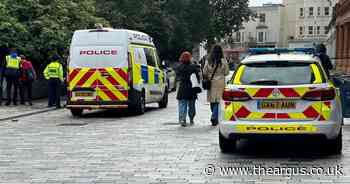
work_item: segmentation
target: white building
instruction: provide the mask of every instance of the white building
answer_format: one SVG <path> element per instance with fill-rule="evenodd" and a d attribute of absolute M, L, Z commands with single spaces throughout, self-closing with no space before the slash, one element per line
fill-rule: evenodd
<path fill-rule="evenodd" d="M 328 30 L 328 26 L 332 17 L 333 11 L 331 0 L 284 0 L 284 4 L 286 8 L 286 14 L 287 14 L 285 22 L 288 25 L 284 25 L 289 28 L 287 35 L 289 47 L 313 47 L 315 44 L 324 43 L 327 41 Z"/>
<path fill-rule="evenodd" d="M 249 21 L 244 23 L 241 30 L 237 32 L 233 33 L 233 36 L 227 40 L 231 47 L 235 48 L 242 47 L 286 47 L 285 27 L 283 25 L 285 14 L 284 5 L 280 4 L 270 4 L 264 4 L 263 6 L 251 7 L 251 10 L 255 13 L 257 17 L 253 18 Z"/>

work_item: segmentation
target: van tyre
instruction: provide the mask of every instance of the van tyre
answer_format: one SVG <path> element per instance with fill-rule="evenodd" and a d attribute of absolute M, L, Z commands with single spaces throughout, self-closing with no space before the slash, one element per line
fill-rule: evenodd
<path fill-rule="evenodd" d="M 83 113 L 83 109 L 70 109 L 71 113 L 73 116 L 74 117 L 81 117 Z"/>
<path fill-rule="evenodd" d="M 219 132 L 219 142 L 220 148 L 222 153 L 232 153 L 236 151 L 237 147 L 237 140 L 228 139 L 226 138 Z"/>
<path fill-rule="evenodd" d="M 134 109 L 135 107 L 135 113 L 138 115 L 143 115 L 145 112 L 146 107 L 145 94 L 143 90 L 140 94 L 139 92 L 137 93 L 136 94 L 136 103 Z"/>
<path fill-rule="evenodd" d="M 158 101 L 159 108 L 166 108 L 168 104 L 168 89 L 166 89 L 163 96 L 162 100 L 159 102 Z"/>
<path fill-rule="evenodd" d="M 337 139 L 329 140 L 327 142 L 327 146 L 325 148 L 326 150 L 325 151 L 330 154 L 338 155 L 342 153 L 342 147 L 343 143 L 342 138 L 342 130 L 341 128 L 339 135 L 335 138 Z"/>

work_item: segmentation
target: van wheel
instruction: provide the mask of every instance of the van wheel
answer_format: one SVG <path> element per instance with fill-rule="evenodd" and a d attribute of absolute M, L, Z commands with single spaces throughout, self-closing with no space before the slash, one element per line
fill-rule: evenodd
<path fill-rule="evenodd" d="M 237 144 L 237 140 L 233 140 L 225 138 L 219 131 L 219 142 L 220 148 L 222 153 L 232 153 L 236 151 Z"/>
<path fill-rule="evenodd" d="M 325 146 L 325 151 L 330 154 L 337 155 L 341 154 L 342 152 L 342 147 L 343 143 L 342 138 L 342 130 L 341 128 L 340 132 L 336 138 L 332 140 L 328 140 L 327 143 L 326 148 Z"/>
<path fill-rule="evenodd" d="M 70 109 L 71 113 L 73 116 L 74 117 L 81 117 L 83 113 L 83 109 Z"/>
<path fill-rule="evenodd" d="M 162 100 L 159 102 L 158 103 L 159 107 L 162 108 L 166 108 L 168 104 L 168 89 L 166 89 L 163 96 Z"/>
<path fill-rule="evenodd" d="M 135 108 L 135 113 L 139 115 L 143 115 L 145 112 L 146 107 L 145 94 L 144 92 L 140 93 L 137 93 L 136 96 L 137 98 Z"/>

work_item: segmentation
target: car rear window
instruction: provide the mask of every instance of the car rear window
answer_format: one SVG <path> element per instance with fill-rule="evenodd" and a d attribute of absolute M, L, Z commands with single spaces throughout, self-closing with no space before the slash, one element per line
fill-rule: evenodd
<path fill-rule="evenodd" d="M 249 64 L 241 65 L 237 72 L 235 76 L 234 83 L 238 84 L 249 85 L 298 85 L 305 84 L 324 83 L 324 77 L 322 73 L 317 64 L 310 63 L 281 61 L 275 62 L 267 62 L 263 63 Z"/>

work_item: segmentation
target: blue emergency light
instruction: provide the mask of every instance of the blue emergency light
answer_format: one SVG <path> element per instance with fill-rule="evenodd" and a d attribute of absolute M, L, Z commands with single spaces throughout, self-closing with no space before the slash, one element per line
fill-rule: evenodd
<path fill-rule="evenodd" d="M 315 49 L 313 48 L 251 48 L 247 51 L 251 54 L 249 55 L 255 55 L 270 54 L 274 54 L 291 53 L 298 53 L 311 54 L 315 54 Z"/>

